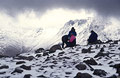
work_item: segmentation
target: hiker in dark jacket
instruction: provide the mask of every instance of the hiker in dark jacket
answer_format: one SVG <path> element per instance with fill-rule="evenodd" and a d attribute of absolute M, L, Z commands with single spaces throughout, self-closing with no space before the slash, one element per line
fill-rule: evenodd
<path fill-rule="evenodd" d="M 75 36 L 77 36 L 77 34 L 74 28 L 73 26 L 69 32 L 68 36 L 70 39 L 71 33 Z"/>
<path fill-rule="evenodd" d="M 98 37 L 97 33 L 95 33 L 92 29 L 91 34 L 92 35 L 90 35 L 88 40 L 88 44 L 95 44 L 97 41 L 97 37 Z"/>

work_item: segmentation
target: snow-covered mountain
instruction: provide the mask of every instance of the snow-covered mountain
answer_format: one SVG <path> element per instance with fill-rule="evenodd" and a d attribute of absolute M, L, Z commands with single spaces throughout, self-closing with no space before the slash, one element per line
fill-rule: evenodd
<path fill-rule="evenodd" d="M 77 44 L 81 44 L 82 45 L 87 43 L 87 40 L 90 34 L 90 31 L 93 30 L 98 34 L 98 39 L 100 39 L 102 41 L 112 40 L 116 40 L 120 39 L 120 27 L 118 22 L 116 20 L 116 24 L 114 21 L 111 20 L 107 21 L 109 20 L 105 20 L 101 18 L 95 18 L 97 19 L 93 18 L 86 18 L 88 19 L 73 20 L 68 21 L 60 30 L 57 34 L 59 36 L 67 35 L 73 26 L 76 30 L 77 34 Z"/>
<path fill-rule="evenodd" d="M 9 28 L 11 29 L 1 29 L 0 32 L 0 53 L 7 55 L 11 55 L 9 56 L 14 55 L 21 53 L 27 52 L 32 48 L 30 47 L 34 47 L 35 43 L 34 40 L 38 40 L 36 38 L 40 36 L 42 33 L 43 29 L 39 28 L 40 29 L 27 30 L 27 29 L 23 31 L 22 29 L 14 28 L 15 29 Z"/>
<path fill-rule="evenodd" d="M 0 53 L 9 55 L 13 55 L 25 52 L 29 52 L 33 50 L 38 49 L 40 47 L 46 48 L 47 49 L 51 47 L 52 45 L 61 43 L 61 37 L 64 35 L 68 34 L 72 27 L 75 27 L 77 34 L 77 44 L 83 45 L 87 43 L 87 40 L 90 34 L 90 31 L 93 30 L 97 33 L 98 33 L 99 37 L 100 40 L 103 41 L 120 39 L 120 25 L 119 21 L 113 21 L 111 18 L 109 21 L 101 18 L 88 18 L 84 19 L 76 20 L 71 20 L 66 23 L 65 24 L 61 29 L 52 28 L 50 29 L 44 29 L 40 27 L 41 28 L 19 28 L 21 27 L 16 28 L 12 27 L 13 28 L 4 28 L 0 29 Z"/>

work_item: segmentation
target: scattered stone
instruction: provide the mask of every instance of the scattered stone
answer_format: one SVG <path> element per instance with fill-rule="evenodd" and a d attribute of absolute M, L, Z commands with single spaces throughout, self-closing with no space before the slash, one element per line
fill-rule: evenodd
<path fill-rule="evenodd" d="M 5 74 L 7 72 L 0 72 L 0 74 Z"/>
<path fill-rule="evenodd" d="M 57 61 L 53 61 L 52 63 L 57 64 Z"/>
<path fill-rule="evenodd" d="M 66 57 L 62 57 L 65 59 L 72 59 L 70 57 L 64 56 Z"/>
<path fill-rule="evenodd" d="M 70 72 L 64 72 L 67 74 L 73 74 Z"/>
<path fill-rule="evenodd" d="M 55 65 L 50 65 L 50 67 L 52 70 L 54 66 L 55 68 Z"/>
<path fill-rule="evenodd" d="M 0 65 L 0 69 L 8 69 L 10 67 L 6 65 L 2 65 L 1 67 Z"/>
<path fill-rule="evenodd" d="M 115 62 L 111 61 L 107 64 L 111 64 Z"/>
<path fill-rule="evenodd" d="M 110 50 L 111 48 L 112 47 L 116 46 L 114 44 L 110 44 L 109 47 Z"/>
<path fill-rule="evenodd" d="M 20 68 L 22 68 L 26 70 L 31 70 L 31 66 L 21 65 Z"/>
<path fill-rule="evenodd" d="M 100 50 L 100 52 L 104 52 L 104 48 L 102 47 Z"/>
<path fill-rule="evenodd" d="M 106 55 L 108 58 L 110 53 L 108 52 L 106 53 L 100 52 L 93 58 L 101 57 L 105 57 Z"/>
<path fill-rule="evenodd" d="M 113 42 L 115 43 L 113 44 L 118 44 L 118 40 L 117 40 Z"/>
<path fill-rule="evenodd" d="M 57 50 L 62 50 L 61 46 L 59 45 L 54 45 L 50 48 L 49 52 L 52 53 L 53 53 Z"/>
<path fill-rule="evenodd" d="M 91 47 L 90 47 L 87 49 L 83 48 L 82 51 L 82 53 L 91 53 Z"/>
<path fill-rule="evenodd" d="M 20 55 L 18 56 L 14 59 L 25 60 L 29 60 L 30 61 L 34 59 L 34 58 L 35 57 L 31 56 L 26 57 L 28 56 L 22 56 Z"/>
<path fill-rule="evenodd" d="M 16 62 L 16 64 L 22 64 L 27 62 L 24 61 L 20 61 Z"/>
<path fill-rule="evenodd" d="M 29 78 L 33 75 L 30 74 L 26 74 L 25 73 L 24 78 Z"/>
<path fill-rule="evenodd" d="M 110 67 L 116 68 L 117 71 L 115 72 L 119 74 L 120 77 L 120 64 L 116 64 L 114 65 L 110 65 Z"/>
<path fill-rule="evenodd" d="M 65 52 L 61 52 L 57 55 L 59 56 L 62 56 Z"/>
<path fill-rule="evenodd" d="M 79 70 L 85 70 L 87 68 L 85 64 L 79 63 L 81 64 L 76 65 L 75 67 Z"/>
<path fill-rule="evenodd" d="M 111 40 L 109 40 L 104 43 L 107 43 L 114 42 Z"/>
<path fill-rule="evenodd" d="M 10 74 L 18 73 L 22 73 L 24 71 L 19 68 L 15 68 L 15 70 Z"/>
<path fill-rule="evenodd" d="M 44 51 L 44 48 L 40 48 L 36 50 L 35 53 L 40 53 Z"/>
<path fill-rule="evenodd" d="M 43 51 L 43 56 L 48 56 L 49 54 L 49 52 L 45 51 L 44 53 Z"/>
<path fill-rule="evenodd" d="M 84 60 L 83 62 L 87 63 L 85 64 L 94 65 L 98 65 L 98 63 L 92 58 L 89 60 Z"/>
<path fill-rule="evenodd" d="M 40 78 L 48 78 L 46 76 L 42 75 L 36 77 Z"/>
<path fill-rule="evenodd" d="M 45 60 L 45 61 L 49 61 L 50 59 L 48 56 Z"/>
<path fill-rule="evenodd" d="M 73 78 L 92 78 L 92 76 L 90 74 L 86 73 L 84 73 L 78 72 L 76 76 Z"/>
<path fill-rule="evenodd" d="M 106 76 L 107 72 L 106 72 L 103 70 L 99 69 L 95 69 L 93 73 L 93 74 L 101 77 Z"/>
<path fill-rule="evenodd" d="M 120 50 L 120 47 L 117 49 Z"/>
<path fill-rule="evenodd" d="M 41 54 L 37 54 L 36 57 L 41 57 L 42 55 Z"/>

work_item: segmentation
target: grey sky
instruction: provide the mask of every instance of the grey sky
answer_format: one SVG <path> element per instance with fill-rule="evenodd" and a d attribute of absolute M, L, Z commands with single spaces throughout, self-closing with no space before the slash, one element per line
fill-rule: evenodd
<path fill-rule="evenodd" d="M 47 9 L 58 8 L 65 8 L 74 10 L 83 9 L 92 10 L 90 9 L 97 11 L 97 13 L 101 15 L 105 15 L 106 17 L 106 15 L 115 16 L 119 16 L 120 12 L 120 0 L 0 0 L 0 9 L 4 10 L 3 9 L 7 10 L 10 13 L 15 13 L 26 10 L 27 9 L 31 9 L 36 11 L 43 12 L 47 10 Z"/>

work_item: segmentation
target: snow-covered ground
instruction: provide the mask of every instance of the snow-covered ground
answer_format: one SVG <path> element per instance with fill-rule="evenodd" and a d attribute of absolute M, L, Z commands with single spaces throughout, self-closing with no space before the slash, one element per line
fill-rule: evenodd
<path fill-rule="evenodd" d="M 23 78 L 26 75 L 30 76 L 31 75 L 31 77 L 30 78 L 74 78 L 78 72 L 81 72 L 81 73 L 87 73 L 90 74 L 93 78 L 106 78 L 113 75 L 116 75 L 117 76 L 118 74 L 116 73 L 116 69 L 112 67 L 110 67 L 110 65 L 120 64 L 120 41 L 118 43 L 114 43 L 115 42 L 107 43 L 107 44 L 96 44 L 96 45 L 81 45 L 81 46 L 77 46 L 73 48 L 66 48 L 62 50 L 56 50 L 56 52 L 53 53 L 49 53 L 49 51 L 41 50 L 41 52 L 40 53 L 38 52 L 38 53 L 35 53 L 35 51 L 21 54 L 20 55 L 13 58 L 12 57 L 3 57 L 3 58 L 0 58 L 0 78 Z M 101 77 L 97 75 L 95 75 L 93 73 L 95 69 L 101 69 L 101 70 L 104 70 L 106 72 L 106 75 L 102 76 Z M 92 71 L 91 68 L 83 61 L 91 59 L 91 58 L 94 59 L 97 63 L 96 65 L 90 65 L 94 70 Z M 77 65 L 81 63 L 81 64 L 84 64 L 86 67 L 85 69 L 82 70 L 79 70 L 76 68 L 76 65 Z M 104 53 L 108 53 L 108 55 L 102 55 L 102 56 L 99 56 L 95 58 L 95 57 L 100 52 L 100 49 L 101 51 L 104 54 Z M 83 49 L 88 49 L 89 47 L 91 47 L 91 50 L 88 53 L 83 53 Z M 18 71 L 14 71 L 17 67 L 19 70 Z M 21 61 L 23 61 L 23 63 L 17 63 Z M 25 66 L 23 66 L 23 67 L 25 67 L 25 68 L 22 68 L 22 65 L 25 65 Z M 20 72 L 18 73 L 18 71 L 22 71 L 21 73 Z M 101 48 L 103 48 L 103 50 L 101 50 Z M 25 58 L 25 57 L 29 57 L 29 58 Z M 4 66 L 8 66 L 8 67 L 4 67 Z M 28 68 L 26 67 L 25 66 L 28 66 Z M 48 54 L 45 54 L 45 53 L 48 53 Z M 23 56 L 23 57 L 20 57 L 20 56 Z"/>

